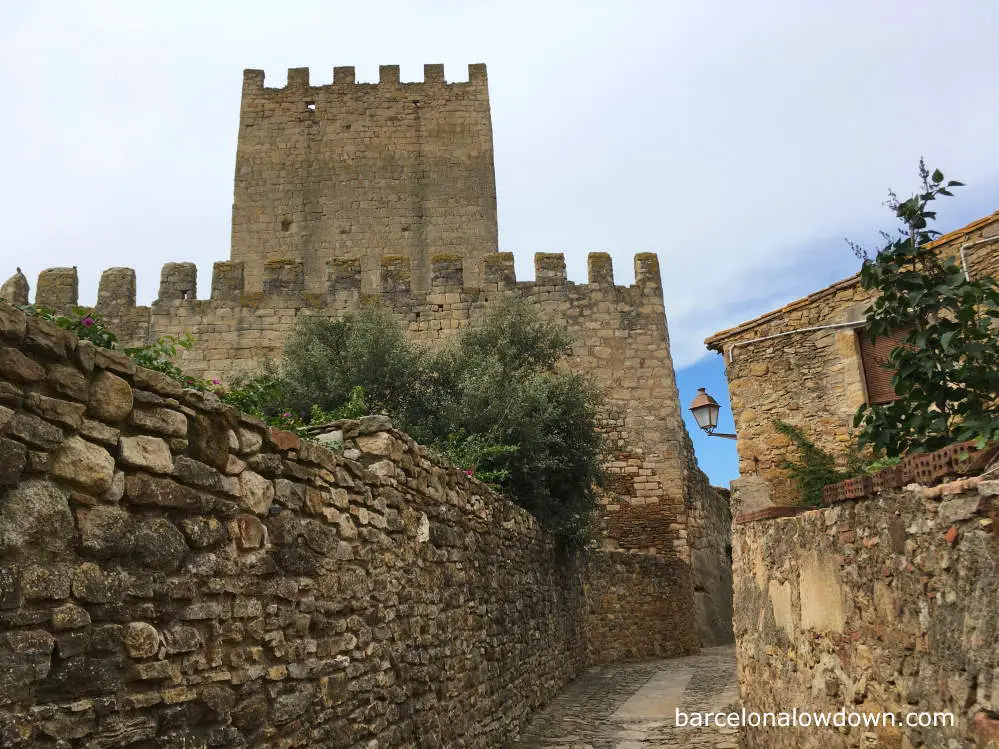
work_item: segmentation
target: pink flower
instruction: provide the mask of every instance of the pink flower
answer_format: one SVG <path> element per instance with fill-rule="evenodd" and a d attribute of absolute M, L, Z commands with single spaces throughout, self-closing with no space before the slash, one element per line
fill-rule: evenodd
<path fill-rule="evenodd" d="M 214 385 L 221 385 L 221 381 L 218 379 L 212 379 L 211 382 Z"/>
<path fill-rule="evenodd" d="M 474 471 L 471 469 L 465 469 L 464 472 L 467 476 L 474 476 Z"/>
<path fill-rule="evenodd" d="M 81 320 L 81 324 L 87 327 L 95 325 L 96 321 L 92 317 L 88 316 Z"/>

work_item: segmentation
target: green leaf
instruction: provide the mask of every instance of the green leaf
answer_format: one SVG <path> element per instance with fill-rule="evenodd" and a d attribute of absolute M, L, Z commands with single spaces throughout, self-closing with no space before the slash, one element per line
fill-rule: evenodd
<path fill-rule="evenodd" d="M 964 186 L 954 180 L 945 183 L 941 170 L 927 171 L 921 161 L 919 174 L 925 189 L 901 201 L 891 195 L 889 205 L 902 224 L 895 238 L 882 231 L 887 244 L 861 267 L 861 287 L 875 293 L 875 301 L 865 312 L 868 334 L 875 341 L 907 329 L 906 345 L 893 349 L 887 358 L 894 372 L 892 380 L 898 400 L 885 406 L 858 410 L 853 421 L 860 443 L 887 451 L 889 455 L 931 450 L 958 440 L 986 435 L 999 436 L 999 341 L 989 321 L 999 318 L 999 286 L 991 276 L 968 282 L 956 258 L 942 256 L 927 244 L 941 234 L 929 226 L 938 215 L 927 206 L 940 197 L 951 197 L 950 187 Z"/>

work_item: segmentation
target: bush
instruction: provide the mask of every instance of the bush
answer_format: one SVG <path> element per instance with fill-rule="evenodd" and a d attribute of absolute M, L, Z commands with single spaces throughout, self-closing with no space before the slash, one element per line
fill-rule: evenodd
<path fill-rule="evenodd" d="M 440 407 L 436 417 L 441 423 L 433 437 L 435 444 L 452 432 L 482 435 L 492 444 L 518 447 L 498 457 L 495 463 L 509 473 L 500 483 L 516 502 L 533 513 L 544 525 L 569 544 L 583 543 L 595 505 L 595 486 L 601 482 L 602 440 L 595 426 L 600 394 L 590 381 L 561 367 L 570 350 L 567 336 L 521 301 L 512 299 L 492 309 L 479 324 L 440 351 L 431 368 L 445 386 L 437 401 Z"/>
<path fill-rule="evenodd" d="M 172 360 L 179 348 L 188 349 L 193 343 L 193 338 L 188 334 L 181 336 L 162 336 L 153 343 L 140 347 L 121 348 L 116 335 L 109 329 L 101 315 L 85 307 L 73 307 L 68 315 L 60 315 L 45 306 L 28 304 L 16 307 L 29 315 L 45 319 L 74 334 L 80 339 L 89 341 L 100 347 L 120 351 L 130 357 L 137 365 L 163 373 L 187 387 L 202 390 L 212 389 L 218 382 L 211 383 L 185 374 Z"/>
<path fill-rule="evenodd" d="M 279 373 L 273 362 L 267 361 L 255 375 L 239 375 L 232 379 L 229 389 L 220 395 L 222 400 L 243 412 L 256 416 L 272 426 L 288 430 L 299 431 L 303 437 L 311 438 L 311 434 L 302 431 L 306 427 L 323 424 L 342 419 L 355 419 L 367 414 L 370 410 L 367 404 L 363 387 L 353 387 L 343 404 L 331 410 L 327 410 L 315 403 L 303 410 L 293 410 L 288 407 L 287 382 Z"/>
<path fill-rule="evenodd" d="M 435 350 L 410 344 L 397 320 L 387 311 L 372 307 L 335 320 L 316 317 L 303 317 L 288 344 L 280 371 L 261 374 L 236 384 L 229 403 L 270 417 L 288 413 L 294 418 L 315 423 L 315 416 L 339 412 L 361 393 L 368 409 L 390 414 L 396 426 L 479 478 L 494 485 L 532 513 L 562 542 L 575 546 L 584 542 L 595 506 L 595 487 L 601 479 L 602 441 L 595 425 L 600 394 L 589 381 L 561 366 L 570 350 L 568 337 L 521 300 L 510 300 L 491 309 L 477 326 Z"/>
<path fill-rule="evenodd" d="M 889 366 L 895 370 L 892 381 L 898 399 L 885 405 L 861 405 L 853 423 L 861 428 L 860 441 L 893 458 L 911 452 L 929 452 L 965 440 L 976 440 L 980 446 L 999 437 L 999 351 L 995 325 L 999 315 L 999 285 L 988 275 L 969 280 L 955 258 L 942 255 L 930 244 L 939 233 L 927 227 L 937 216 L 928 205 L 962 183 L 945 180 L 939 169 L 931 173 L 920 160 L 921 192 L 901 202 L 892 194 L 888 203 L 902 226 L 896 236 L 884 235 L 889 241 L 872 259 L 860 249 L 857 253 L 864 261 L 859 277 L 863 288 L 879 294 L 865 316 L 872 340 L 901 330 L 909 330 L 903 343 L 889 354 Z"/>
<path fill-rule="evenodd" d="M 394 316 L 379 308 L 370 308 L 336 319 L 308 316 L 300 318 L 295 332 L 286 346 L 282 364 L 280 389 L 282 405 L 305 420 L 314 406 L 325 412 L 335 412 L 349 402 L 355 388 L 362 387 L 365 402 L 369 409 L 393 414 L 400 423 L 418 423 L 414 416 L 425 396 L 417 390 L 423 377 L 424 355 L 411 345 Z"/>

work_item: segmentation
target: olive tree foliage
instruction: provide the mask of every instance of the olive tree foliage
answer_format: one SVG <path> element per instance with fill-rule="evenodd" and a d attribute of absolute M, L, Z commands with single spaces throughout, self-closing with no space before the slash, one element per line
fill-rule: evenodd
<path fill-rule="evenodd" d="M 908 329 L 903 344 L 890 352 L 888 365 L 895 370 L 892 382 L 899 399 L 884 405 L 862 405 L 854 418 L 861 443 L 892 458 L 910 452 L 931 451 L 959 441 L 976 440 L 981 444 L 999 438 L 999 334 L 995 323 L 999 317 L 999 287 L 992 277 L 967 278 L 957 256 L 941 255 L 930 243 L 940 233 L 929 228 L 937 213 L 928 208 L 939 196 L 951 196 L 950 188 L 961 186 L 959 182 L 946 180 L 938 169 L 931 173 L 920 160 L 921 191 L 901 202 L 891 193 L 888 204 L 902 225 L 896 235 L 883 234 L 888 243 L 873 257 L 854 246 L 863 263 L 860 274 L 861 287 L 879 293 L 865 316 L 871 339 Z"/>
<path fill-rule="evenodd" d="M 399 420 L 408 423 L 414 410 L 422 405 L 420 394 L 413 385 L 420 380 L 425 356 L 408 342 L 401 327 L 389 312 L 376 308 L 339 319 L 310 316 L 301 317 L 294 333 L 287 343 L 280 369 L 284 404 L 295 412 L 306 413 L 314 404 L 324 411 L 335 411 L 350 400 L 352 390 L 362 387 L 365 400 L 371 410 L 390 412 Z"/>
<path fill-rule="evenodd" d="M 439 423 L 433 436 L 435 445 L 447 434 L 483 435 L 491 444 L 512 446 L 517 449 L 494 460 L 509 473 L 501 484 L 517 502 L 566 542 L 579 543 L 586 537 L 588 523 L 595 508 L 595 487 L 601 480 L 602 439 L 596 423 L 601 394 L 588 379 L 564 366 L 570 350 L 570 339 L 554 325 L 541 319 L 533 307 L 513 298 L 491 309 L 479 324 L 433 354 L 430 372 L 440 380 Z"/>
<path fill-rule="evenodd" d="M 435 347 L 421 347 L 410 342 L 393 314 L 375 306 L 339 318 L 303 317 L 286 346 L 284 359 L 263 390 L 269 402 L 256 409 L 279 413 L 287 408 L 307 420 L 309 412 L 330 413 L 343 408 L 360 387 L 369 410 L 389 414 L 396 426 L 501 491 L 535 515 L 559 540 L 572 547 L 585 543 L 595 506 L 595 487 L 600 484 L 603 444 L 596 422 L 601 397 L 597 388 L 585 377 L 565 367 L 571 339 L 524 301 L 512 299 L 493 306 L 476 324 L 452 340 Z M 248 382 L 242 382 L 241 392 L 249 391 Z"/>

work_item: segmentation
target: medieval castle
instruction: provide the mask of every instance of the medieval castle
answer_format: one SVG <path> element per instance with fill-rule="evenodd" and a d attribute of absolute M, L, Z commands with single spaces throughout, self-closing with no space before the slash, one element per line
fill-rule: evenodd
<path fill-rule="evenodd" d="M 516 280 L 512 254 L 497 251 L 497 216 L 490 107 L 485 65 L 469 65 L 468 82 L 447 83 L 442 65 L 425 65 L 423 82 L 400 82 L 399 66 L 381 66 L 379 83 L 356 83 L 353 67 L 336 67 L 331 85 L 311 86 L 308 69 L 290 69 L 284 88 L 266 88 L 263 70 L 244 71 L 236 163 L 230 260 L 214 264 L 210 299 L 197 300 L 195 263 L 169 263 L 163 268 L 158 297 L 150 306 L 136 306 L 134 270 L 112 267 L 102 275 L 96 307 L 127 345 L 140 345 L 164 335 L 192 334 L 196 344 L 177 361 L 192 376 L 221 377 L 252 369 L 266 357 L 278 357 L 299 314 L 337 314 L 375 299 L 398 315 L 416 341 L 434 341 L 470 325 L 492 300 L 515 294 L 534 303 L 574 334 L 573 365 L 601 384 L 607 397 L 602 423 L 614 452 L 606 466 L 610 478 L 603 492 L 602 545 L 607 548 L 671 557 L 689 566 L 692 581 L 684 594 L 694 600 L 702 642 L 727 639 L 731 608 L 725 544 L 727 507 L 698 469 L 683 422 L 670 352 L 658 259 L 653 253 L 635 256 L 635 285 L 615 286 L 609 255 L 590 253 L 588 284 L 568 282 L 562 254 L 537 253 L 534 281 Z M 77 304 L 76 268 L 52 268 L 40 274 L 34 301 L 60 311 Z M 27 295 L 11 280 L 0 295 L 27 303 Z"/>

